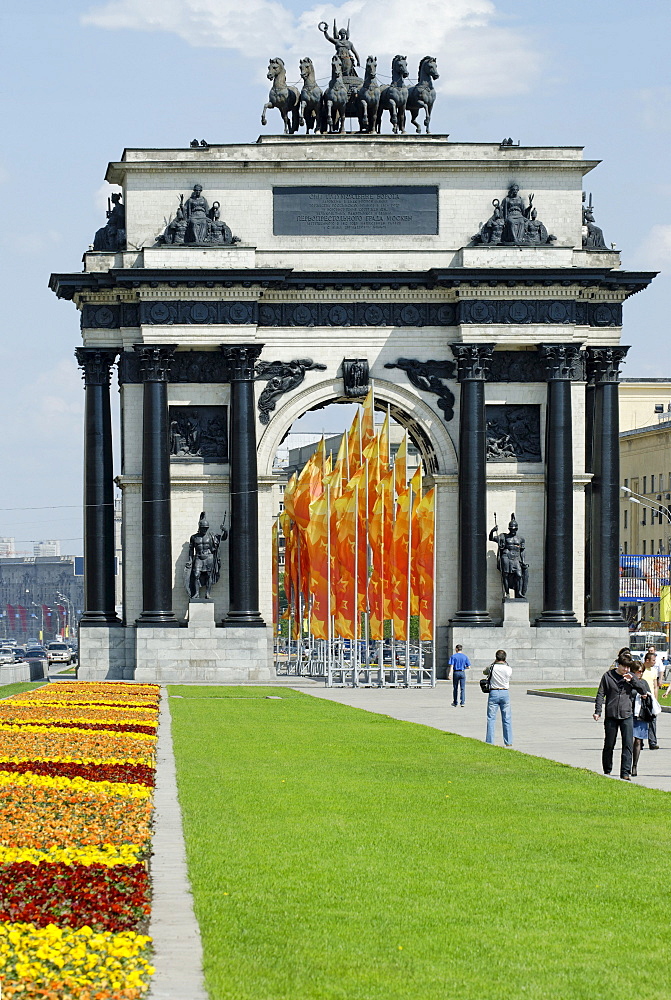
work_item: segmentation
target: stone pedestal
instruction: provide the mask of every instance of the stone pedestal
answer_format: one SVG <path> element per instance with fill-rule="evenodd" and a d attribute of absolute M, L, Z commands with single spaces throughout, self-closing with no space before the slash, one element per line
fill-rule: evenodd
<path fill-rule="evenodd" d="M 98 626 L 92 627 L 81 625 L 79 629 L 78 646 L 78 669 L 77 676 L 79 680 L 95 681 L 133 679 L 132 641 L 134 630 L 117 626 Z"/>
<path fill-rule="evenodd" d="M 503 613 L 504 617 L 503 624 L 504 628 L 512 625 L 525 626 L 529 626 L 530 622 L 529 601 L 525 598 L 504 598 L 503 605 Z"/>
<path fill-rule="evenodd" d="M 230 627 L 224 628 L 215 625 L 213 601 L 201 599 L 189 602 L 187 627 L 176 629 L 168 627 L 145 627 L 137 631 L 135 642 L 135 664 L 134 679 L 139 682 L 201 683 L 244 683 L 250 681 L 271 681 L 275 675 L 272 663 L 272 632 L 265 628 Z"/>
<path fill-rule="evenodd" d="M 529 625 L 528 605 L 522 600 L 509 600 L 504 603 L 504 625 L 487 629 L 451 626 L 450 650 L 459 643 L 471 661 L 472 670 L 467 673 L 467 680 L 472 683 L 478 681 L 484 669 L 490 666 L 497 649 L 505 649 L 509 663 L 513 669 L 512 683 L 569 685 L 573 683 L 596 683 L 612 663 L 620 648 L 628 642 L 628 629 L 589 627 L 538 627 Z"/>

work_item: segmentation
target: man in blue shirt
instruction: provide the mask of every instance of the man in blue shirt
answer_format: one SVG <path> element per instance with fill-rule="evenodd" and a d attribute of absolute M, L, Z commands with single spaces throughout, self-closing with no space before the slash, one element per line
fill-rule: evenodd
<path fill-rule="evenodd" d="M 465 671 L 471 667 L 470 661 L 467 656 L 463 654 L 461 645 L 456 645 L 455 652 L 449 659 L 448 674 L 448 680 L 451 668 L 453 683 L 453 699 L 452 706 L 457 708 L 458 697 L 460 692 L 460 703 L 461 707 L 465 707 L 466 676 Z"/>

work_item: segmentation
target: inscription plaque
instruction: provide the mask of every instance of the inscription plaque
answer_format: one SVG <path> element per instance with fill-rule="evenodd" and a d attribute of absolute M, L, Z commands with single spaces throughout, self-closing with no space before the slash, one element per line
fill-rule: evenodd
<path fill-rule="evenodd" d="M 438 233 L 438 189 L 434 186 L 406 186 L 344 187 L 305 186 L 301 187 L 274 187 L 273 192 L 273 230 L 275 235 L 305 236 L 312 235 L 434 235 Z"/>

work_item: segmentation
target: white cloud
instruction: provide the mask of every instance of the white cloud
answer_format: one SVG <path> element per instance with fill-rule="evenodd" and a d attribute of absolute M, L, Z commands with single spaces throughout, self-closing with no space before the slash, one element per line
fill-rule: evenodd
<path fill-rule="evenodd" d="M 671 268 L 671 224 L 658 224 L 653 226 L 646 237 L 633 254 L 632 266 L 658 271 Z"/>
<path fill-rule="evenodd" d="M 42 372 L 35 380 L 31 416 L 30 418 L 36 433 L 43 439 L 71 443 L 80 446 L 84 393 L 81 375 L 75 360 L 64 359 L 47 372 Z"/>
<path fill-rule="evenodd" d="M 93 8 L 82 18 L 85 24 L 107 29 L 174 32 L 191 46 L 231 48 L 245 55 L 258 66 L 277 54 L 286 60 L 290 80 L 298 76 L 298 58 L 311 54 L 320 79 L 329 75 L 332 49 L 319 35 L 316 24 L 323 20 L 331 25 L 335 16 L 339 26 L 352 19 L 352 38 L 363 64 L 368 53 L 377 55 L 380 77 L 389 76 L 391 57 L 399 51 L 408 57 L 412 77 L 421 57 L 427 54 L 437 56 L 441 77 L 438 87 L 445 94 L 463 97 L 505 96 L 527 92 L 539 71 L 540 58 L 536 47 L 526 33 L 498 25 L 496 5 L 490 0 L 424 0 L 410 11 L 406 0 L 348 0 L 340 5 L 317 3 L 297 16 L 277 0 L 248 0 L 244 5 L 227 0 L 111 0 L 103 6 Z"/>

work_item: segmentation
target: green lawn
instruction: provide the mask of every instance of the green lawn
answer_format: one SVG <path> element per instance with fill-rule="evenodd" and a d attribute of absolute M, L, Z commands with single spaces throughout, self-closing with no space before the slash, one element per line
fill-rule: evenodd
<path fill-rule="evenodd" d="M 205 972 L 211 1000 L 595 1000 L 668 1000 L 668 981 L 658 958 L 666 948 L 670 906 L 664 888 L 671 877 L 668 794 L 602 778 L 595 774 L 278 688 L 202 688 L 170 687 L 173 732 L 190 873 L 205 952 Z M 656 877 L 646 879 L 641 843 L 656 843 Z M 640 933 L 640 914 L 645 913 L 646 933 Z"/>
<path fill-rule="evenodd" d="M 47 681 L 42 681 L 32 682 L 29 681 L 25 682 L 16 682 L 4 685 L 0 685 L 0 699 L 8 697 L 21 692 L 38 688 L 44 685 Z"/>

